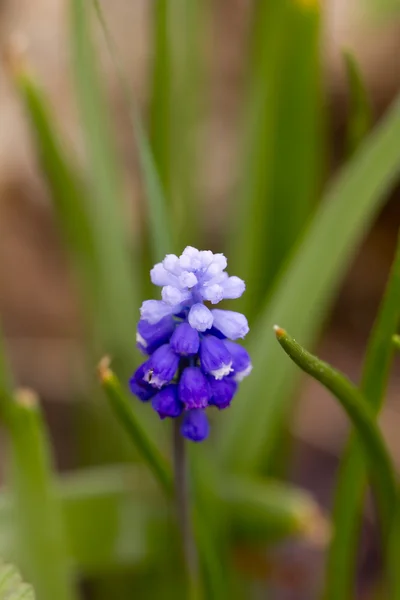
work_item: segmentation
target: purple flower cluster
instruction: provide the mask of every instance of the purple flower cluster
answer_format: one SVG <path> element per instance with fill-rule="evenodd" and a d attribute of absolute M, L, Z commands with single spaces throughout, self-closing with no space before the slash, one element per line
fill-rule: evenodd
<path fill-rule="evenodd" d="M 151 401 L 152 406 L 162 419 L 167 417 L 176 418 L 183 414 L 181 432 L 184 437 L 197 442 L 204 440 L 210 431 L 205 409 L 210 405 L 221 410 L 229 406 L 240 381 L 250 373 L 252 367 L 249 355 L 243 347 L 233 341 L 244 337 L 249 330 L 246 318 L 240 313 L 225 310 L 209 309 L 204 302 L 216 304 L 223 299 L 239 298 L 245 290 L 245 283 L 237 277 L 229 277 L 225 270 L 227 263 L 224 255 L 187 247 L 180 256 L 168 255 L 150 271 L 152 282 L 162 288 L 162 300 L 148 300 L 143 303 L 137 330 L 137 344 L 141 351 L 148 355 L 148 359 L 137 369 L 130 381 L 131 391 L 143 402 Z"/>

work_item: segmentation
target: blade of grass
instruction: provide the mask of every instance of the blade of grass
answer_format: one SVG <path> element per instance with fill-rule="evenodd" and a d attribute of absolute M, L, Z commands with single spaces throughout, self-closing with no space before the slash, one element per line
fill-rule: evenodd
<path fill-rule="evenodd" d="M 198 245 L 199 225 L 201 221 L 201 213 L 195 178 L 198 171 L 198 126 L 204 81 L 203 61 L 204 51 L 202 44 L 205 27 L 208 3 L 201 0 L 178 0 L 168 3 L 168 11 L 165 15 L 166 22 L 162 27 L 170 29 L 171 82 L 170 95 L 172 130 L 170 151 L 171 159 L 171 191 L 173 218 L 175 226 L 177 245 L 181 248 L 187 245 Z M 168 101 L 165 95 L 158 104 Z M 168 110 L 167 106 L 162 110 Z"/>
<path fill-rule="evenodd" d="M 339 472 L 333 512 L 334 534 L 328 557 L 327 572 L 325 583 L 325 599 L 330 600 L 342 600 L 353 597 L 352 580 L 356 567 L 357 544 L 361 518 L 366 479 L 363 454 L 359 441 L 352 436 L 345 451 Z M 361 390 L 372 411 L 376 414 L 382 405 L 393 355 L 392 334 L 397 328 L 400 321 L 400 238 L 383 300 L 369 340 L 364 363 Z"/>
<path fill-rule="evenodd" d="M 377 500 L 386 554 L 392 550 L 398 551 L 398 540 L 392 547 L 394 536 L 398 534 L 397 512 L 398 504 L 398 496 L 396 484 L 396 473 L 381 433 L 375 422 L 374 414 L 362 392 L 349 381 L 346 377 L 326 363 L 309 353 L 280 327 L 275 326 L 276 338 L 286 353 L 298 367 L 310 375 L 331 391 L 347 414 L 354 427 L 368 467 L 371 481 L 373 485 Z M 388 555 L 389 586 L 391 593 L 391 597 L 399 597 L 399 588 L 398 565 Z M 336 572 L 336 576 L 340 577 L 341 573 Z M 349 597 L 346 595 L 341 598 Z"/>
<path fill-rule="evenodd" d="M 170 214 L 167 210 L 167 204 L 164 190 L 166 189 L 163 175 L 164 171 L 156 159 L 156 149 L 152 149 L 141 120 L 133 95 L 119 59 L 117 49 L 98 0 L 92 0 L 106 41 L 107 47 L 115 69 L 128 113 L 133 134 L 137 144 L 146 193 L 146 197 L 148 209 L 150 242 L 152 257 L 152 263 L 159 261 L 167 254 L 175 250 Z M 160 2 L 156 9 L 162 13 L 163 9 Z"/>
<path fill-rule="evenodd" d="M 348 84 L 349 108 L 346 142 L 347 153 L 349 157 L 354 153 L 360 144 L 364 139 L 372 126 L 372 108 L 366 87 L 359 67 L 353 55 L 347 51 L 343 51 L 343 57 Z"/>
<path fill-rule="evenodd" d="M 59 227 L 72 258 L 72 264 L 76 271 L 89 333 L 92 354 L 90 364 L 93 360 L 93 354 L 97 356 L 102 347 L 115 352 L 117 360 L 123 354 L 127 363 L 126 357 L 131 356 L 134 345 L 127 335 L 122 341 L 124 346 L 120 353 L 121 338 L 114 328 L 114 318 L 104 318 L 108 313 L 108 303 L 103 293 L 108 284 L 101 266 L 101 256 L 96 245 L 93 224 L 87 209 L 88 193 L 59 136 L 50 109 L 41 89 L 28 72 L 23 63 L 19 62 L 18 69 L 14 69 L 12 73 L 15 84 L 26 109 L 37 154 L 50 191 Z M 124 451 L 115 437 L 113 447 L 116 452 Z M 119 304 L 112 307 L 115 313 L 119 313 Z"/>
<path fill-rule="evenodd" d="M 155 162 L 166 195 L 171 203 L 171 179 L 172 113 L 172 60 L 170 10 L 168 0 L 160 0 L 153 5 L 152 16 L 152 39 L 153 55 L 152 78 L 149 120 L 151 145 Z"/>
<path fill-rule="evenodd" d="M 125 354 L 129 347 L 133 347 L 130 341 L 128 346 L 126 331 L 135 331 L 136 323 L 135 307 L 139 306 L 140 295 L 137 269 L 128 252 L 127 235 L 124 225 L 122 200 L 123 194 L 121 177 L 110 133 L 109 118 L 98 73 L 91 36 L 89 20 L 90 4 L 82 0 L 70 0 L 72 62 L 84 136 L 87 150 L 91 196 L 89 206 L 96 246 L 100 259 L 100 267 L 102 271 L 102 293 L 106 305 L 103 319 L 111 321 L 114 333 L 113 340 L 120 352 L 116 351 L 112 348 L 107 349 L 117 355 L 121 353 Z M 128 355 L 128 360 L 132 358 L 132 350 Z"/>
<path fill-rule="evenodd" d="M 247 280 L 247 294 L 241 299 L 242 309 L 250 318 L 259 306 L 269 285 L 304 226 L 317 197 L 323 153 L 322 144 L 319 41 L 320 19 L 318 3 L 305 4 L 296 0 L 283 0 L 275 3 L 271 2 L 258 3 L 254 16 L 250 87 L 245 116 L 247 135 L 244 145 L 243 178 L 236 204 L 238 208 L 230 255 L 234 271 Z"/>
<path fill-rule="evenodd" d="M 269 332 L 274 323 L 283 322 L 308 344 L 312 344 L 319 332 L 337 289 L 354 252 L 395 182 L 400 170 L 400 149 L 398 143 L 400 132 L 400 103 L 398 99 L 387 115 L 341 172 L 330 187 L 308 228 L 281 274 L 271 296 L 267 298 L 261 314 L 253 327 L 249 347 L 254 367 L 252 375 L 243 382 L 238 395 L 224 421 L 224 428 L 221 433 L 221 458 L 233 468 L 247 470 L 256 470 L 261 462 L 267 462 L 290 405 L 291 396 L 297 384 L 296 372 L 292 365 L 275 353 Z"/>
<path fill-rule="evenodd" d="M 271 228 L 272 208 L 271 183 L 273 170 L 274 134 L 274 126 L 279 100 L 280 80 L 283 70 L 285 40 L 284 29 L 288 1 L 268 3 L 259 3 L 255 10 L 252 40 L 254 45 L 251 52 L 249 90 L 245 115 L 243 152 L 244 156 L 243 179 L 239 188 L 239 196 L 236 202 L 237 214 L 230 237 L 232 244 L 230 254 L 233 271 L 247 280 L 247 293 L 242 302 L 242 310 L 248 312 L 257 305 L 265 290 L 265 279 L 259 276 L 260 261 L 266 259 L 265 240 Z"/>
<path fill-rule="evenodd" d="M 16 86 L 25 107 L 30 123 L 33 136 L 41 167 L 45 175 L 52 197 L 58 219 L 58 223 L 68 248 L 74 259 L 74 264 L 78 271 L 80 284 L 83 289 L 87 315 L 92 315 L 94 324 L 98 326 L 99 330 L 103 330 L 101 323 L 105 321 L 99 317 L 98 312 L 102 313 L 102 300 L 100 294 L 99 269 L 91 225 L 86 208 L 86 199 L 87 193 L 83 184 L 70 162 L 55 129 L 53 119 L 46 101 L 41 90 L 25 68 L 21 68 L 13 73 Z M 107 334 L 104 339 L 109 339 Z"/>
<path fill-rule="evenodd" d="M 366 460 L 369 466 L 370 476 L 375 488 L 375 492 L 379 503 L 382 526 L 384 534 L 387 538 L 390 532 L 397 501 L 396 477 L 390 456 L 380 431 L 375 422 L 374 415 L 361 391 L 355 386 L 341 373 L 308 352 L 281 328 L 275 325 L 276 338 L 286 353 L 298 367 L 318 381 L 334 395 L 344 409 L 356 431 Z"/>
<path fill-rule="evenodd" d="M 274 168 L 271 192 L 272 211 L 271 228 L 268 237 L 269 268 L 266 277 L 267 282 L 272 282 L 286 256 L 303 230 L 316 203 L 322 180 L 324 168 L 324 151 L 321 79 L 320 36 L 320 13 L 318 1 L 307 5 L 298 0 L 291 0 L 289 4 L 288 17 L 285 26 L 287 39 L 284 52 L 284 62 L 276 117 L 274 121 L 275 133 L 273 158 Z"/>
<path fill-rule="evenodd" d="M 55 494 L 51 462 L 51 453 L 43 420 L 37 400 L 33 393 L 28 391 L 17 392 L 8 424 L 11 458 L 12 487 L 15 511 L 14 515 L 18 548 L 17 552 L 28 578 L 32 582 L 40 600 L 75 600 L 79 597 L 75 589 L 72 574 L 61 511 L 59 502 Z"/>

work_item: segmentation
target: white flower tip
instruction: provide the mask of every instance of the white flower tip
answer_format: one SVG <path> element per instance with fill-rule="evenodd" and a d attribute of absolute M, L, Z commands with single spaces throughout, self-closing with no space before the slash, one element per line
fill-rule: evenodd
<path fill-rule="evenodd" d="M 154 387 L 159 389 L 167 382 L 163 380 L 156 375 L 155 376 L 152 370 L 148 370 L 145 374 L 143 378 L 144 381 Z"/>
<path fill-rule="evenodd" d="M 250 364 L 242 371 L 236 372 L 234 375 L 234 379 L 236 382 L 240 382 L 246 377 L 250 374 L 253 368 L 252 364 Z"/>
<path fill-rule="evenodd" d="M 136 342 L 141 345 L 145 348 L 147 348 L 148 345 L 145 339 L 141 336 L 139 332 L 137 332 L 136 335 Z"/>
<path fill-rule="evenodd" d="M 226 376 L 233 371 L 232 364 L 232 360 L 229 364 L 225 365 L 223 365 L 220 369 L 211 371 L 211 375 L 217 380 L 221 380 L 222 379 Z"/>

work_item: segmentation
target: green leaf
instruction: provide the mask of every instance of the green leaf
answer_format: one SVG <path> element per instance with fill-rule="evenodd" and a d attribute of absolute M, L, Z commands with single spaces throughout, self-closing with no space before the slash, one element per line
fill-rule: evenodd
<path fill-rule="evenodd" d="M 170 4 L 168 0 L 160 0 L 152 6 L 152 28 L 153 56 L 151 90 L 149 119 L 151 147 L 163 187 L 171 203 L 171 172 L 172 124 L 172 52 L 170 30 Z"/>
<path fill-rule="evenodd" d="M 325 545 L 329 539 L 330 526 L 314 499 L 306 492 L 283 483 L 269 479 L 265 480 L 233 476 L 223 481 L 220 491 L 224 509 L 228 515 L 230 528 L 237 539 L 243 542 L 265 544 L 266 540 L 281 539 L 288 536 L 301 538 L 317 545 Z"/>
<path fill-rule="evenodd" d="M 0 600 L 35 600 L 35 595 L 33 587 L 23 582 L 20 574 L 14 565 L 4 563 L 0 561 Z"/>
<path fill-rule="evenodd" d="M 127 235 L 123 213 L 123 189 L 121 176 L 110 132 L 110 118 L 105 102 L 96 63 L 89 24 L 89 14 L 90 4 L 82 0 L 70 0 L 71 26 L 71 45 L 73 61 L 73 69 L 84 137 L 87 149 L 90 192 L 88 207 L 101 270 L 102 292 L 104 305 L 103 321 L 111 323 L 113 331 L 112 342 L 117 344 L 117 349 L 107 348 L 111 353 L 122 353 L 124 358 L 132 359 L 133 353 L 128 347 L 133 347 L 125 332 L 136 330 L 136 310 L 139 305 L 140 292 L 138 284 L 137 270 L 128 250 Z"/>
<path fill-rule="evenodd" d="M 200 210 L 201 204 L 198 200 L 196 176 L 199 172 L 198 147 L 198 127 L 203 91 L 205 89 L 203 68 L 205 23 L 208 3 L 201 0 L 178 0 L 174 2 L 166 2 L 157 16 L 153 13 L 157 23 L 156 58 L 151 103 L 153 110 L 150 116 L 154 118 L 157 109 L 156 123 L 152 122 L 152 128 L 163 119 L 160 135 L 164 147 L 164 161 L 163 170 L 170 169 L 168 196 L 172 199 L 169 204 L 174 226 L 175 246 L 180 252 L 185 245 L 197 245 L 201 215 Z M 169 164 L 165 162 L 168 158 L 165 154 L 168 143 Z M 158 3 L 154 10 L 160 11 Z M 161 68 L 166 69 L 161 76 Z M 162 88 L 165 82 L 167 87 Z M 170 125 L 167 121 L 169 115 Z"/>
<path fill-rule="evenodd" d="M 14 520 L 18 559 L 41 600 L 77 600 L 78 596 L 75 590 L 73 581 L 60 505 L 54 489 L 51 453 L 45 426 L 36 397 L 30 391 L 22 391 L 16 396 L 8 426 L 11 459 L 12 489 L 14 504 Z"/>
<path fill-rule="evenodd" d="M 358 537 L 360 531 L 365 479 L 364 457 L 358 441 L 352 437 L 346 449 L 339 472 L 333 512 L 334 516 L 334 533 L 329 554 L 324 597 L 328 600 L 340 600 L 353 597 L 352 577 L 355 575 Z M 361 388 L 366 400 L 376 415 L 383 402 L 393 355 L 392 334 L 397 328 L 400 321 L 400 238 L 386 290 L 378 315 L 371 334 L 365 358 Z"/>
<path fill-rule="evenodd" d="M 400 148 L 398 142 L 400 134 L 400 102 L 397 101 L 387 115 L 372 133 L 331 185 L 308 228 L 278 280 L 273 292 L 267 300 L 259 317 L 253 326 L 249 345 L 254 367 L 252 374 L 242 383 L 239 393 L 224 420 L 225 427 L 221 433 L 221 456 L 231 467 L 247 471 L 252 470 L 269 459 L 283 422 L 291 405 L 290 401 L 297 384 L 296 373 L 292 365 L 275 351 L 270 333 L 271 327 L 277 322 L 283 322 L 308 345 L 313 343 L 319 332 L 352 256 L 396 180 L 400 170 Z"/>
<path fill-rule="evenodd" d="M 167 205 L 164 192 L 166 188 L 164 163 L 160 164 L 163 159 L 159 156 L 157 161 L 157 149 L 154 147 L 154 155 L 142 123 L 137 106 L 125 74 L 124 73 L 118 55 L 117 49 L 98 0 L 93 0 L 94 5 L 99 22 L 103 31 L 109 53 L 114 64 L 120 87 L 122 91 L 128 113 L 133 134 L 137 144 L 146 194 L 152 264 L 160 260 L 174 249 L 170 215 L 167 210 Z M 165 140 L 162 129 L 156 133 L 160 146 L 160 154 L 164 151 Z M 162 19 L 163 8 L 160 2 L 157 6 L 157 18 Z"/>
<path fill-rule="evenodd" d="M 40 88 L 26 71 L 20 70 L 15 74 L 15 83 L 22 99 L 29 119 L 36 149 L 42 169 L 46 177 L 52 196 L 58 219 L 58 223 L 68 248 L 72 253 L 75 260 L 75 265 L 79 270 L 80 282 L 85 291 L 88 310 L 94 309 L 94 299 L 99 297 L 98 267 L 92 229 L 86 208 L 86 190 L 76 171 L 72 166 L 55 129 L 54 121 L 49 108 Z"/>
<path fill-rule="evenodd" d="M 372 126 L 372 109 L 368 93 L 361 72 L 353 55 L 347 51 L 342 53 L 345 66 L 348 84 L 349 104 L 349 109 L 347 129 L 347 140 L 346 142 L 348 155 L 352 155 L 365 138 Z"/>
<path fill-rule="evenodd" d="M 391 597 L 399 598 L 400 588 L 400 582 L 398 574 L 398 565 L 394 558 L 399 549 L 398 497 L 396 482 L 396 473 L 382 435 L 375 422 L 374 412 L 369 406 L 365 397 L 360 390 L 356 387 L 342 374 L 308 352 L 282 329 L 275 325 L 276 338 L 288 356 L 304 371 L 313 377 L 331 391 L 346 412 L 354 427 L 368 467 L 371 481 L 376 495 L 385 549 L 389 555 L 388 564 Z M 342 573 L 335 572 L 337 577 Z"/>
<path fill-rule="evenodd" d="M 253 46 L 250 68 L 250 82 L 245 117 L 245 134 L 241 171 L 243 175 L 236 204 L 237 213 L 231 238 L 232 244 L 230 255 L 233 271 L 247 280 L 247 293 L 240 301 L 242 310 L 251 317 L 260 305 L 267 289 L 305 225 L 316 200 L 320 185 L 323 155 L 323 135 L 321 106 L 320 25 L 319 7 L 316 3 L 310 6 L 291 0 L 282 0 L 278 2 L 260 2 L 255 9 L 252 40 Z"/>

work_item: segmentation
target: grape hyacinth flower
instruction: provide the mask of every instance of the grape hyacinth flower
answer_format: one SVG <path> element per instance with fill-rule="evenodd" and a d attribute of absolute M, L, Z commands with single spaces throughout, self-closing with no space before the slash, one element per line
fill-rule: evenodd
<path fill-rule="evenodd" d="M 227 260 L 223 254 L 215 254 L 188 246 L 179 257 L 171 254 L 154 266 L 150 273 L 152 282 L 161 288 L 161 300 L 147 300 L 142 304 L 136 339 L 138 348 L 149 357 L 136 371 L 130 381 L 131 392 L 144 402 L 149 401 L 161 419 L 182 417 L 181 434 L 186 438 L 199 443 L 208 436 L 209 428 L 206 410 L 209 406 L 222 410 L 229 406 L 237 390 L 239 382 L 250 373 L 252 366 L 248 352 L 235 341 L 246 336 L 249 330 L 246 317 L 238 312 L 211 308 L 222 300 L 239 298 L 245 290 L 245 283 L 240 278 L 226 274 Z"/>

